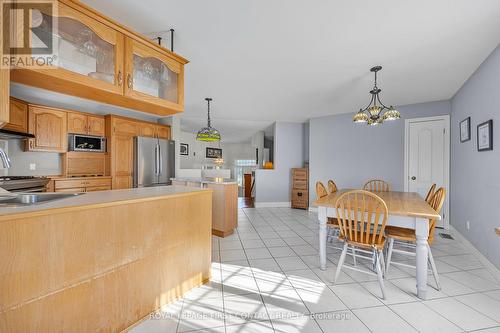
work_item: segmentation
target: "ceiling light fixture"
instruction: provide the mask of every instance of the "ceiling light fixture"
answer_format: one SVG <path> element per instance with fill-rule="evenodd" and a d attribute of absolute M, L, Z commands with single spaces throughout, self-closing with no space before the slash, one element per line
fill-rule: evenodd
<path fill-rule="evenodd" d="M 219 131 L 211 126 L 210 111 L 210 103 L 212 100 L 212 98 L 204 98 L 207 102 L 208 108 L 207 127 L 205 127 L 199 130 L 197 134 L 196 140 L 200 141 L 211 142 L 216 142 L 221 140 L 221 136 Z"/>
<path fill-rule="evenodd" d="M 372 96 L 369 105 L 365 108 L 358 111 L 353 117 L 353 121 L 357 123 L 366 123 L 369 125 L 373 126 L 381 124 L 385 121 L 400 119 L 401 117 L 400 112 L 396 110 L 393 106 L 387 107 L 380 101 L 379 93 L 381 92 L 377 85 L 377 72 L 383 68 L 380 66 L 375 66 L 369 70 L 374 73 L 374 86 L 370 93 Z"/>

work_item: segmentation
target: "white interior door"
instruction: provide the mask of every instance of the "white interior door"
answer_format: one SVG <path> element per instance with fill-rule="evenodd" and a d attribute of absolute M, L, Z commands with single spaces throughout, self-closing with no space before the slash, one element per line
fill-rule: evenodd
<path fill-rule="evenodd" d="M 447 192 L 446 199 L 441 212 L 443 219 L 438 222 L 438 227 L 448 228 L 448 201 L 449 193 L 448 189 L 449 171 L 449 116 L 438 117 L 410 119 L 406 121 L 406 154 L 405 191 L 420 193 L 424 198 L 433 183 L 440 187 L 445 187 Z"/>

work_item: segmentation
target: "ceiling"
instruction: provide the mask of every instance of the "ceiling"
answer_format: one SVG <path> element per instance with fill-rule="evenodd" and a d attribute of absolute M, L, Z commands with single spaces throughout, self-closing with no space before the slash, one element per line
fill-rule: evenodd
<path fill-rule="evenodd" d="M 84 0 L 82 1 L 140 32 L 156 35 L 171 28 L 175 28 L 175 51 L 191 61 L 186 67 L 185 111 L 182 117 L 182 127 L 193 132 L 206 122 L 205 97 L 212 97 L 213 125 L 223 133 L 235 133 L 240 139 L 258 127 L 262 129 L 274 121 L 302 122 L 310 118 L 342 113 L 353 113 L 368 103 L 373 77 L 368 68 L 381 64 L 384 68 L 379 74 L 379 85 L 383 90 L 381 96 L 384 104 L 401 105 L 447 99 L 451 97 L 500 42 L 500 0 L 428 0 L 412 1 L 390 0 L 313 0 L 261 0 L 245 1 L 223 0 L 200 1 L 186 0 Z"/>

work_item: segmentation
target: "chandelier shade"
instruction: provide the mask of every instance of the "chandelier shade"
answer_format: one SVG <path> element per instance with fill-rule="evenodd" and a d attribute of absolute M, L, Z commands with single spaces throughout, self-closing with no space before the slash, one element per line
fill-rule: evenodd
<path fill-rule="evenodd" d="M 200 141 L 209 142 L 217 142 L 221 140 L 221 136 L 219 131 L 211 126 L 210 109 L 210 103 L 212 100 L 212 98 L 204 98 L 207 102 L 208 109 L 207 118 L 207 126 L 199 130 L 196 137 L 196 140 Z"/>
<path fill-rule="evenodd" d="M 367 107 L 358 111 L 353 117 L 353 122 L 360 123 L 366 123 L 367 125 L 374 126 L 379 125 L 387 121 L 399 119 L 401 118 L 400 112 L 396 110 L 393 106 L 387 107 L 381 102 L 379 94 L 380 94 L 381 90 L 377 85 L 377 72 L 383 68 L 380 66 L 375 66 L 369 70 L 374 73 L 374 87 L 370 92 L 371 96 L 371 100 Z"/>

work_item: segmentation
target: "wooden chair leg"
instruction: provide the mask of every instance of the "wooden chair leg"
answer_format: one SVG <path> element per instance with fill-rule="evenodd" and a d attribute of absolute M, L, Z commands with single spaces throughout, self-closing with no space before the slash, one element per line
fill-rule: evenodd
<path fill-rule="evenodd" d="M 437 270 L 432 254 L 431 249 L 429 245 L 427 245 L 428 251 L 428 259 L 430 263 L 432 272 L 436 283 L 437 288 L 440 292 L 441 288 L 441 287 Z"/>
<path fill-rule="evenodd" d="M 334 279 L 334 284 L 335 284 L 340 274 L 343 263 L 344 263 L 348 248 L 348 244 L 346 243 L 344 243 L 343 249 L 338 263 L 336 273 Z"/>
<path fill-rule="evenodd" d="M 385 273 L 387 276 L 390 265 L 393 250 L 394 240 L 393 238 L 389 238 L 389 244 L 387 254 L 387 261 L 385 271 Z"/>
<path fill-rule="evenodd" d="M 376 257 L 377 255 L 377 260 L 376 266 L 377 276 L 380 288 L 381 288 L 382 295 L 382 299 L 385 299 L 386 295 L 385 294 L 385 287 L 383 279 L 383 275 L 381 265 L 381 259 L 380 254 L 381 256 L 381 251 L 378 251 Z"/>

